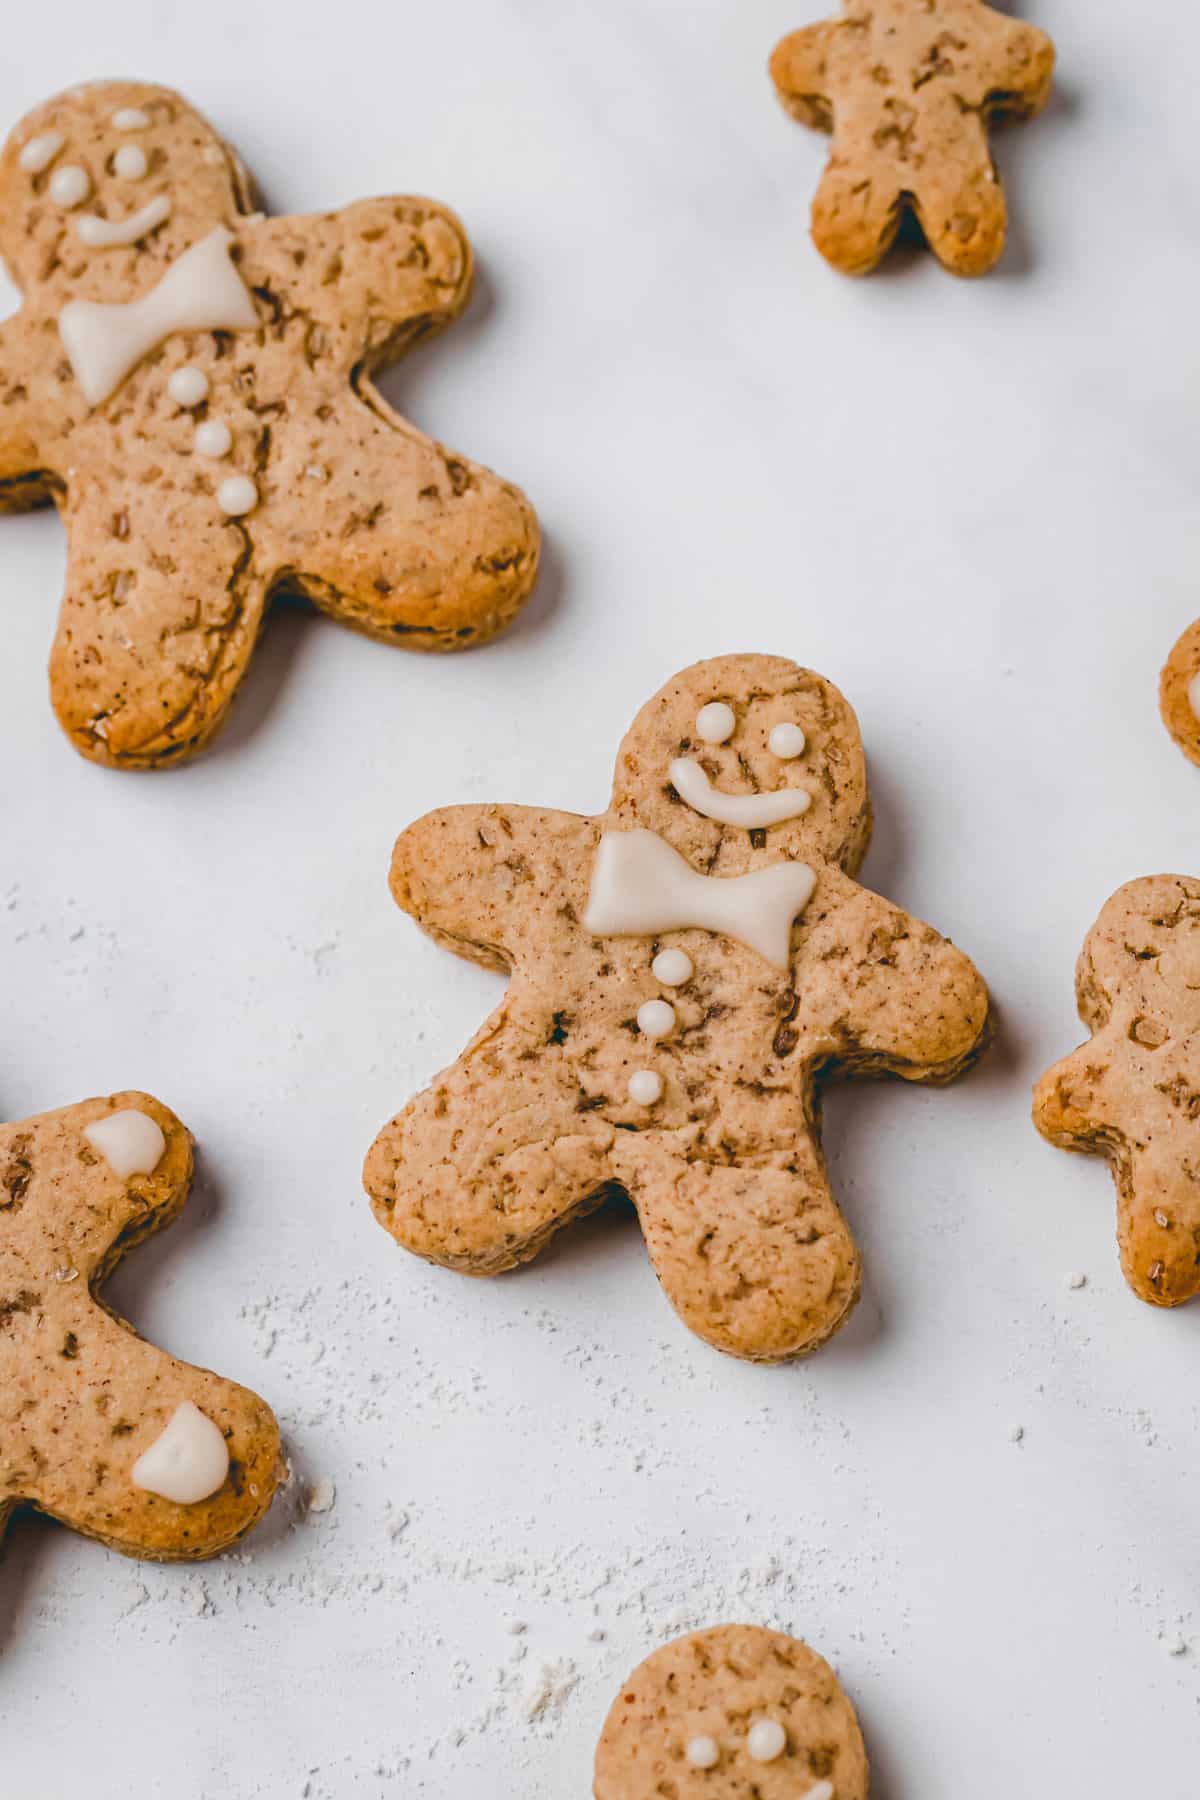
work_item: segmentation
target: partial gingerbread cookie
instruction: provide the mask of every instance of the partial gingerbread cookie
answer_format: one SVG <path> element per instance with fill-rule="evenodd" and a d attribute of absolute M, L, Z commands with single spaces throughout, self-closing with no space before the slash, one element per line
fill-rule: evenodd
<path fill-rule="evenodd" d="M 660 1283 L 687 1325 L 715 1347 L 752 1360 L 781 1360 L 811 1351 L 838 1329 L 860 1292 L 860 1258 L 830 1191 L 820 1144 L 817 1078 L 830 1070 L 940 1083 L 954 1078 L 981 1050 L 988 1014 L 987 991 L 971 963 L 933 930 L 853 883 L 871 827 L 866 772 L 856 716 L 826 680 L 779 658 L 736 656 L 697 665 L 676 677 L 641 711 L 618 753 L 612 804 L 600 819 L 512 806 L 462 806 L 431 814 L 408 829 L 395 846 L 390 883 L 398 904 L 450 950 L 512 974 L 505 998 L 457 1063 L 380 1133 L 364 1174 L 378 1219 L 410 1251 L 469 1274 L 492 1275 L 537 1255 L 555 1231 L 620 1188 L 633 1200 Z"/>
<path fill-rule="evenodd" d="M 1178 639 L 1163 669 L 1160 680 L 1160 709 L 1163 720 L 1174 741 L 1191 761 L 1200 764 L 1200 620 L 1196 620 Z"/>
<path fill-rule="evenodd" d="M 834 136 L 830 157 L 812 209 L 812 231 L 817 247 L 833 266 L 849 274 L 869 273 L 890 249 L 906 211 L 913 214 L 942 265 L 958 275 L 980 275 L 992 267 L 1003 251 L 1006 233 L 1006 202 L 988 142 L 988 122 L 999 113 L 1030 116 L 1043 108 L 1051 93 L 1055 53 L 1048 36 L 975 0 L 843 0 L 842 17 L 798 31 L 780 41 L 771 58 L 771 74 L 783 104 L 796 119 Z"/>
<path fill-rule="evenodd" d="M 127 1555 L 157 1560 L 210 1558 L 242 1537 L 266 1512 L 283 1470 L 278 1429 L 270 1409 L 256 1395 L 212 1373 L 182 1363 L 144 1341 L 97 1297 L 99 1288 L 128 1250 L 170 1222 L 185 1204 L 193 1168 L 189 1134 L 173 1113 L 147 1094 L 126 1092 L 0 1127 L 0 1538 L 16 1506 L 27 1504 Z"/>
<path fill-rule="evenodd" d="M 1035 1091 L 1034 1119 L 1039 1131 L 1059 1147 L 1102 1155 L 1111 1163 L 1118 1190 L 1118 1242 L 1125 1279 L 1140 1298 L 1156 1306 L 1176 1306 L 1200 1293 L 1200 879 L 1162 874 L 1129 882 L 1109 900 L 1086 940 L 1075 974 L 1078 1009 L 1092 1039 L 1044 1074 Z"/>
<path fill-rule="evenodd" d="M 0 156 L 0 251 L 25 302 L 0 328 L 0 512 L 53 500 L 68 530 L 68 578 L 50 670 L 53 705 L 73 744 L 90 759 L 125 768 L 166 766 L 198 750 L 219 727 L 243 678 L 273 593 L 297 592 L 354 629 L 409 649 L 452 650 L 485 640 L 510 622 L 535 582 L 539 538 L 534 514 L 517 488 L 423 436 L 382 401 L 371 374 L 463 311 L 472 281 L 471 249 L 456 217 L 431 200 L 385 197 L 312 217 L 264 218 L 238 156 L 179 95 L 158 87 L 122 81 L 75 88 L 40 107 L 18 126 Z"/>
<path fill-rule="evenodd" d="M 593 1800 L 733 1800 L 866 1800 L 869 1777 L 866 1753 L 854 1709 L 829 1665 L 797 1639 L 759 1627 L 727 1625 L 684 1636 L 649 1657 L 628 1678 L 610 1711 L 597 1749 Z"/>

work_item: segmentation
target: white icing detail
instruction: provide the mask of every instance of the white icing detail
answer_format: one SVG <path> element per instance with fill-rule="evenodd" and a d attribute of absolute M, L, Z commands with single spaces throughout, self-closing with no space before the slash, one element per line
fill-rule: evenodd
<path fill-rule="evenodd" d="M 713 744 L 723 744 L 731 737 L 736 727 L 736 716 L 726 703 L 713 702 L 702 707 L 695 720 L 695 733 L 702 741 Z"/>
<path fill-rule="evenodd" d="M 147 174 L 148 162 L 145 150 L 139 145 L 128 144 L 118 147 L 113 158 L 113 171 L 118 178 L 125 180 L 140 180 Z"/>
<path fill-rule="evenodd" d="M 696 873 L 679 853 L 653 832 L 638 830 L 604 834 L 597 850 L 584 926 L 594 936 L 639 936 L 692 927 L 725 934 L 750 947 L 778 968 L 788 968 L 792 922 L 808 904 L 817 880 L 814 871 L 803 863 L 788 861 L 735 878 L 709 878 Z"/>
<path fill-rule="evenodd" d="M 233 234 L 219 226 L 177 258 L 154 287 L 136 301 L 120 304 L 76 300 L 66 303 L 59 314 L 59 333 L 76 376 L 89 404 L 95 407 L 107 398 L 136 364 L 170 334 L 178 331 L 252 328 L 258 323 L 252 299 L 228 256 Z"/>
<path fill-rule="evenodd" d="M 752 1760 L 762 1763 L 768 1763 L 776 1760 L 786 1748 L 787 1740 L 785 1729 L 776 1719 L 759 1719 L 750 1728 L 746 1742 L 747 1751 Z"/>
<path fill-rule="evenodd" d="M 1200 721 L 1200 670 L 1189 683 L 1187 691 L 1188 702 L 1193 715 Z"/>
<path fill-rule="evenodd" d="M 49 131 L 31 138 L 22 148 L 18 157 L 20 168 L 34 175 L 43 172 L 61 151 L 65 142 L 64 135 L 55 131 Z"/>
<path fill-rule="evenodd" d="M 232 434 L 230 428 L 223 420 L 211 419 L 198 424 L 195 430 L 193 443 L 196 453 L 209 458 L 220 459 L 228 454 L 232 445 Z"/>
<path fill-rule="evenodd" d="M 159 195 L 122 220 L 108 220 L 91 213 L 82 215 L 74 222 L 77 235 L 88 247 L 103 247 L 132 245 L 169 220 L 173 204 L 166 195 Z"/>
<path fill-rule="evenodd" d="M 663 1088 L 663 1079 L 657 1072 L 650 1070 L 635 1070 L 629 1077 L 627 1090 L 630 1101 L 637 1105 L 648 1107 L 655 1105 L 662 1098 Z"/>
<path fill-rule="evenodd" d="M 803 1795 L 803 1800 L 835 1800 L 835 1789 L 832 1781 L 825 1779 L 818 1782 Z"/>
<path fill-rule="evenodd" d="M 140 1110 L 125 1109 L 100 1118 L 84 1128 L 83 1136 L 107 1161 L 115 1174 L 124 1180 L 135 1174 L 149 1174 L 159 1165 L 166 1148 L 165 1136 L 156 1121 Z"/>
<path fill-rule="evenodd" d="M 55 170 L 50 180 L 48 192 L 54 203 L 68 210 L 82 203 L 88 196 L 91 190 L 91 182 L 86 170 L 79 165 L 66 164 Z"/>
<path fill-rule="evenodd" d="M 210 388 L 209 378 L 203 370 L 193 365 L 183 365 L 174 371 L 168 379 L 167 392 L 180 408 L 189 409 L 199 406 L 207 399 Z"/>
<path fill-rule="evenodd" d="M 787 788 L 769 793 L 732 795 L 715 788 L 700 764 L 693 759 L 679 758 L 671 762 L 669 772 L 671 783 L 685 803 L 704 817 L 728 825 L 750 829 L 763 828 L 801 816 L 811 807 L 811 796 L 805 789 Z"/>
<path fill-rule="evenodd" d="M 639 1009 L 637 1016 L 638 1027 L 642 1034 L 651 1038 L 662 1038 L 669 1034 L 675 1023 L 675 1010 L 669 1003 L 660 999 L 645 1002 Z"/>
<path fill-rule="evenodd" d="M 166 1427 L 154 1442 L 134 1463 L 130 1478 L 134 1486 L 180 1504 L 195 1504 L 208 1498 L 223 1486 L 229 1470 L 229 1453 L 225 1438 L 217 1425 L 189 1400 L 177 1407 Z"/>
<path fill-rule="evenodd" d="M 656 979 L 666 986 L 678 987 L 687 983 L 694 972 L 694 965 L 691 958 L 682 950 L 675 948 L 670 948 L 660 952 L 652 961 L 652 972 Z"/>
<path fill-rule="evenodd" d="M 217 502 L 222 512 L 231 517 L 240 517 L 250 512 L 258 503 L 258 493 L 254 481 L 243 475 L 235 475 L 224 479 L 217 490 Z"/>
<path fill-rule="evenodd" d="M 793 723 L 783 722 L 772 728 L 768 740 L 768 746 L 772 754 L 782 760 L 792 760 L 800 756 L 805 750 L 807 741 L 805 734 L 801 727 Z"/>
<path fill-rule="evenodd" d="M 149 114 L 140 108 L 131 107 L 119 109 L 112 115 L 111 123 L 117 130 L 134 131 L 147 129 L 152 122 Z"/>
<path fill-rule="evenodd" d="M 691 1766 L 706 1770 L 715 1767 L 720 1756 L 719 1748 L 715 1740 L 707 1736 L 699 1736 L 689 1741 L 685 1753 L 686 1760 Z"/>

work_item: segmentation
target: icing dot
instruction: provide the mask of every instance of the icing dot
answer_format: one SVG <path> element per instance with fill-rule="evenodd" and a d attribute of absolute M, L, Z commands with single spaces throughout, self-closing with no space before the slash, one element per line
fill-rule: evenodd
<path fill-rule="evenodd" d="M 689 980 L 694 972 L 694 966 L 690 957 L 680 949 L 667 949 L 657 954 L 652 963 L 652 971 L 656 979 L 667 986 L 674 987 L 682 986 Z"/>
<path fill-rule="evenodd" d="M 21 168 L 30 173 L 36 174 L 44 171 L 64 147 L 65 139 L 61 133 L 52 131 L 36 135 L 25 144 L 19 154 L 18 160 Z"/>
<path fill-rule="evenodd" d="M 652 1038 L 660 1038 L 666 1036 L 673 1028 L 675 1021 L 675 1010 L 670 1004 L 662 1000 L 652 1000 L 643 1004 L 639 1009 L 637 1016 L 638 1027 L 642 1034 Z"/>
<path fill-rule="evenodd" d="M 818 1782 L 803 1795 L 803 1800 L 835 1800 L 835 1790 L 832 1781 L 826 1779 Z"/>
<path fill-rule="evenodd" d="M 707 1736 L 697 1736 L 687 1743 L 685 1754 L 687 1762 L 694 1767 L 702 1769 L 712 1769 L 719 1760 L 719 1748 L 715 1740 Z"/>
<path fill-rule="evenodd" d="M 142 109 L 130 107 L 119 109 L 112 115 L 111 123 L 119 130 L 133 131 L 145 129 L 152 123 L 149 114 Z"/>
<path fill-rule="evenodd" d="M 186 365 L 175 370 L 168 379 L 167 388 L 169 396 L 182 408 L 192 408 L 201 404 L 208 396 L 210 384 L 207 375 L 197 367 Z"/>
<path fill-rule="evenodd" d="M 806 735 L 799 726 L 791 723 L 782 723 L 775 726 L 769 734 L 768 745 L 771 753 L 782 760 L 791 760 L 800 756 L 806 747 Z"/>
<path fill-rule="evenodd" d="M 70 209 L 82 203 L 88 196 L 91 190 L 91 182 L 86 170 L 76 164 L 66 164 L 55 170 L 49 184 L 50 198 L 65 209 Z"/>
<path fill-rule="evenodd" d="M 634 1104 L 647 1107 L 655 1105 L 662 1098 L 663 1082 L 661 1077 L 657 1072 L 650 1070 L 637 1070 L 630 1075 L 628 1086 L 628 1097 Z"/>
<path fill-rule="evenodd" d="M 117 150 L 113 158 L 113 171 L 119 178 L 127 180 L 138 180 L 146 175 L 148 164 L 145 151 L 139 145 L 122 145 Z"/>
<path fill-rule="evenodd" d="M 763 1763 L 774 1761 L 781 1755 L 786 1747 L 787 1740 L 784 1728 L 778 1721 L 770 1719 L 760 1719 L 752 1725 L 747 1737 L 747 1751 L 752 1760 Z"/>
<path fill-rule="evenodd" d="M 1200 720 L 1200 672 L 1196 673 L 1189 684 L 1187 691 L 1188 700 L 1191 711 L 1196 718 Z"/>
<path fill-rule="evenodd" d="M 84 1128 L 83 1136 L 106 1161 L 117 1176 L 124 1180 L 135 1174 L 149 1174 L 159 1165 L 166 1148 L 166 1139 L 158 1123 L 146 1114 L 136 1109 L 124 1109 L 100 1118 Z"/>
<path fill-rule="evenodd" d="M 718 744 L 726 742 L 732 735 L 736 726 L 736 718 L 731 708 L 723 702 L 713 702 L 702 707 L 697 716 L 695 724 L 696 735 L 704 742 Z"/>
<path fill-rule="evenodd" d="M 192 1403 L 187 1401 L 178 1406 L 164 1430 L 134 1464 L 129 1477 L 134 1486 L 180 1504 L 195 1504 L 210 1497 L 223 1486 L 229 1471 L 229 1451 L 224 1437 L 217 1425 Z"/>
<path fill-rule="evenodd" d="M 232 434 L 228 425 L 223 420 L 211 419 L 197 425 L 194 435 L 193 444 L 197 454 L 218 460 L 228 454 L 232 444 Z"/>
<path fill-rule="evenodd" d="M 259 497 L 254 481 L 243 475 L 234 475 L 224 480 L 217 490 L 217 504 L 227 516 L 238 517 L 247 514 L 256 506 Z"/>

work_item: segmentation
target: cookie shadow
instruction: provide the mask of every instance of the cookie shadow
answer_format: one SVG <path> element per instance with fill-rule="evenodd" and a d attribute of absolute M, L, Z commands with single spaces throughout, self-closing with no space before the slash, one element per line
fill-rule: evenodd
<path fill-rule="evenodd" d="M 902 790 L 899 784 L 893 782 L 884 758 L 868 754 L 868 766 L 873 822 L 871 839 L 857 877 L 874 892 L 899 904 L 898 892 L 902 884 L 908 848 L 905 834 Z"/>
<path fill-rule="evenodd" d="M 316 608 L 299 596 L 283 591 L 273 597 L 263 631 L 246 671 L 226 724 L 196 761 L 200 763 L 244 749 L 252 741 L 280 706 L 282 697 L 304 657 L 314 653 L 318 638 L 327 629 L 336 628 Z"/>
<path fill-rule="evenodd" d="M 195 1168 L 189 1197 L 177 1219 L 128 1253 L 104 1285 L 100 1295 L 106 1305 L 138 1330 L 137 1319 L 152 1312 L 157 1303 L 165 1304 L 176 1263 L 191 1260 L 197 1235 L 208 1230 L 221 1213 L 223 1202 L 221 1186 L 206 1155 L 198 1148 L 195 1153 Z"/>
<path fill-rule="evenodd" d="M 501 310 L 496 287 L 488 269 L 477 257 L 471 295 L 464 313 L 443 331 L 416 343 L 396 362 L 372 375 L 373 384 L 389 405 L 404 418 L 417 425 L 425 409 L 423 403 L 425 389 L 437 385 L 440 340 L 448 338 L 461 354 L 474 345 L 488 332 Z M 470 448 L 464 448 L 463 455 L 472 455 Z"/>
<path fill-rule="evenodd" d="M 1025 199 L 1039 185 L 1035 171 L 1051 152 L 1054 137 L 1060 128 L 1074 122 L 1083 107 L 1077 90 L 1057 83 L 1046 108 L 1033 120 L 999 116 L 991 126 L 993 151 L 1007 203 L 1006 248 L 990 276 L 997 281 L 1020 281 L 1032 276 L 1039 264 L 1038 250 L 1029 227 L 1030 212 Z"/>
<path fill-rule="evenodd" d="M 36 1593 L 48 1583 L 47 1566 L 53 1552 L 53 1534 L 61 1528 L 31 1508 L 19 1508 L 14 1515 L 4 1538 L 0 1543 L 0 1662 L 17 1640 L 25 1622 L 36 1610 Z"/>

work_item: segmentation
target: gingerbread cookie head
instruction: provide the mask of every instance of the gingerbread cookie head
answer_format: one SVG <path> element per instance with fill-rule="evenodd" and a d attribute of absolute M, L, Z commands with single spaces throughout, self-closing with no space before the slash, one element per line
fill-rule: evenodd
<path fill-rule="evenodd" d="M 833 136 L 831 154 L 812 209 L 813 238 L 824 257 L 844 273 L 863 274 L 875 267 L 893 243 L 905 213 L 914 214 L 928 243 L 945 267 L 963 276 L 985 273 L 1001 255 L 1007 231 L 1004 195 L 988 143 L 988 122 L 998 112 L 1026 116 L 1040 110 L 1051 92 L 1055 50 L 1046 35 L 975 0 L 843 0 L 842 17 L 797 31 L 781 41 L 771 58 L 771 74 L 780 97 L 792 116 Z"/>
<path fill-rule="evenodd" d="M 1123 1270 L 1136 1295 L 1154 1305 L 1175 1307 L 1200 1292 L 1200 880 L 1166 874 L 1132 881 L 1111 897 L 1088 936 L 1078 965 L 1076 987 L 1080 1015 L 1092 1034 L 1089 1042 L 1049 1070 L 1035 1089 L 1034 1118 L 1040 1132 L 1059 1147 L 1102 1155 L 1111 1163 L 1118 1190 L 1118 1241 Z"/>
<path fill-rule="evenodd" d="M 741 1800 L 867 1800 L 869 1774 L 865 1748 L 854 1709 L 829 1665 L 800 1641 L 780 1633 L 752 1626 L 726 1625 L 684 1636 L 648 1657 L 628 1678 L 609 1712 L 596 1753 L 594 1800 Z"/>
<path fill-rule="evenodd" d="M 270 1410 L 256 1395 L 212 1373 L 183 1364 L 145 1342 L 105 1307 L 97 1290 L 129 1249 L 171 1221 L 185 1203 L 193 1168 L 190 1138 L 178 1119 L 149 1095 L 128 1091 L 0 1128 L 0 1534 L 16 1506 L 27 1504 L 128 1555 L 158 1560 L 196 1559 L 215 1555 L 249 1531 L 269 1506 L 282 1472 L 278 1429 Z"/>

